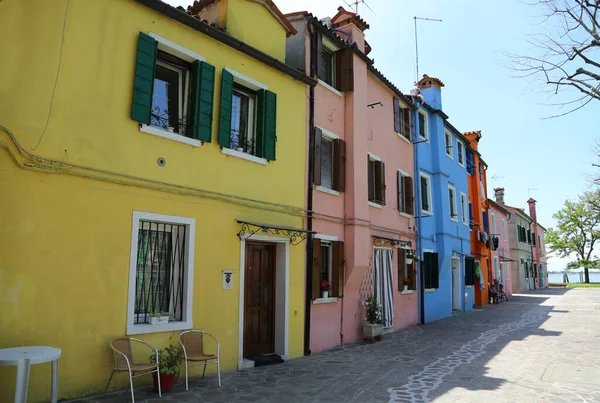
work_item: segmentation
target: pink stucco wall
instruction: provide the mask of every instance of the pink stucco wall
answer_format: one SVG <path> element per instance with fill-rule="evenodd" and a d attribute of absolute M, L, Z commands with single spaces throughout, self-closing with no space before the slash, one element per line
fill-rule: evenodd
<path fill-rule="evenodd" d="M 502 261 L 501 257 L 510 258 L 510 250 L 509 237 L 512 236 L 512 232 L 508 228 L 508 214 L 503 210 L 499 208 L 493 202 L 489 202 L 489 208 L 490 226 L 493 228 L 491 221 L 493 215 L 495 222 L 496 233 L 499 240 L 499 245 L 497 250 L 491 252 L 492 256 L 494 278 L 496 278 L 500 270 L 495 264 Z M 512 267 L 516 262 L 505 261 L 507 262 L 503 262 L 503 277 L 500 281 L 504 286 L 505 291 L 508 296 L 512 295 L 512 281 L 511 277 Z M 502 220 L 504 220 L 504 230 L 503 232 Z"/>
<path fill-rule="evenodd" d="M 364 309 L 361 305 L 361 285 L 370 274 L 369 269 L 373 254 L 373 236 L 411 241 L 414 249 L 414 218 L 400 215 L 397 209 L 396 195 L 397 189 L 396 171 L 400 169 L 413 177 L 413 145 L 399 136 L 394 130 L 393 109 L 393 92 L 374 75 L 368 71 L 365 62 L 354 54 L 354 91 L 339 94 L 322 85 L 315 87 L 315 124 L 346 141 L 346 192 L 335 195 L 314 189 L 314 216 L 313 229 L 319 234 L 334 237 L 344 242 L 345 256 L 345 274 L 344 297 L 330 303 L 313 303 L 311 311 L 311 351 L 317 351 L 362 339 L 362 326 L 364 322 Z M 417 293 L 402 294 L 398 291 L 397 264 L 397 251 L 393 252 L 394 330 L 416 324 L 418 320 Z M 380 208 L 370 206 L 368 200 L 368 153 L 376 154 L 385 164 L 386 190 L 386 204 Z M 368 109 L 367 104 L 377 102 L 384 104 Z"/>

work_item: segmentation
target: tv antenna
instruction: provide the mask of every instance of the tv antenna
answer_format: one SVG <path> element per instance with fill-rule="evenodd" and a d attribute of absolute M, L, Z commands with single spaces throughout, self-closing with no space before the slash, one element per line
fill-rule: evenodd
<path fill-rule="evenodd" d="M 442 20 L 440 19 L 436 19 L 420 17 L 415 16 L 414 19 L 415 42 L 416 62 L 416 75 L 415 84 L 418 82 L 419 78 L 419 72 L 418 51 L 418 47 L 417 24 L 417 20 L 429 21 L 434 22 L 442 22 Z"/>
<path fill-rule="evenodd" d="M 492 186 L 495 187 L 495 184 L 496 180 L 501 179 L 506 177 L 502 176 L 495 175 L 491 177 L 492 181 Z"/>
<path fill-rule="evenodd" d="M 528 188 L 528 195 L 530 199 L 531 197 L 531 191 L 533 190 L 537 191 L 539 189 L 532 188 Z"/>
<path fill-rule="evenodd" d="M 344 1 L 346 4 L 347 5 L 352 8 L 353 6 L 355 14 L 358 14 L 358 7 L 359 5 L 363 5 L 367 7 L 373 14 L 375 14 L 374 10 L 367 4 L 365 0 L 354 0 L 353 2 L 349 2 L 345 0 Z"/>

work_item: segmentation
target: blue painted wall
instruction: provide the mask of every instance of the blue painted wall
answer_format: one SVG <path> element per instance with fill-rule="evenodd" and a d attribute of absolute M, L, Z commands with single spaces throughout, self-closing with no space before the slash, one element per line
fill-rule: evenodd
<path fill-rule="evenodd" d="M 439 288 L 432 290 L 426 290 L 424 294 L 425 323 L 450 316 L 452 312 L 452 258 L 457 259 L 459 273 L 458 278 L 460 309 L 465 311 L 473 308 L 473 288 L 465 286 L 465 256 L 470 255 L 470 230 L 468 224 L 468 188 L 466 168 L 459 164 L 457 140 L 467 145 L 459 133 L 445 123 L 443 116 L 435 106 L 441 107 L 441 93 L 435 86 L 421 90 L 426 104 L 422 105 L 417 101 L 419 109 L 413 112 L 413 122 L 415 122 L 415 198 L 418 236 L 417 251 L 419 258 L 419 275 L 425 251 L 438 253 L 439 267 Z M 428 214 L 422 210 L 421 199 L 422 192 L 420 174 L 422 173 L 429 175 L 431 179 L 432 199 L 432 215 Z M 450 206 L 449 185 L 455 187 L 457 217 L 452 221 L 450 214 Z M 426 121 L 428 140 L 424 141 L 420 136 L 419 112 L 426 114 Z M 445 130 L 450 133 L 452 139 L 451 158 L 446 154 Z M 467 198 L 466 219 L 464 224 L 461 204 L 461 191 Z M 466 148 L 463 148 L 463 160 L 466 167 Z"/>

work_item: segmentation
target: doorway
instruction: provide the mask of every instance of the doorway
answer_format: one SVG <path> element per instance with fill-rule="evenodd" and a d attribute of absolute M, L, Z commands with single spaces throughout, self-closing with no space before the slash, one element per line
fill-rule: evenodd
<path fill-rule="evenodd" d="M 275 287 L 276 282 L 275 245 L 264 243 L 246 243 L 246 250 L 244 276 L 245 281 L 244 302 L 243 357 L 253 357 L 275 353 L 275 300 L 276 296 Z"/>
<path fill-rule="evenodd" d="M 451 257 L 452 277 L 452 310 L 462 311 L 461 288 L 461 284 L 460 277 L 461 279 L 460 260 L 456 257 Z"/>
<path fill-rule="evenodd" d="M 383 323 L 384 328 L 393 328 L 394 324 L 393 282 L 393 272 L 392 268 L 393 252 L 391 248 L 374 247 L 374 293 L 381 308 Z"/>

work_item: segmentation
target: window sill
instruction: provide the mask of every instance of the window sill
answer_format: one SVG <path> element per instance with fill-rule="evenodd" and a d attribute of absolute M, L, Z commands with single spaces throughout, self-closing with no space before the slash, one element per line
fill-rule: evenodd
<path fill-rule="evenodd" d="M 312 304 L 322 304 L 333 303 L 337 302 L 338 298 L 336 297 L 330 297 L 328 298 L 319 298 L 312 301 Z"/>
<path fill-rule="evenodd" d="M 422 210 L 422 213 L 428 215 L 433 216 L 433 212 L 431 211 L 426 210 Z"/>
<path fill-rule="evenodd" d="M 446 153 L 446 155 L 449 159 L 454 160 L 454 157 L 453 156 Z"/>
<path fill-rule="evenodd" d="M 318 82 L 319 84 L 328 90 L 332 92 L 340 97 L 342 97 L 342 93 L 336 89 L 325 82 L 319 79 Z"/>
<path fill-rule="evenodd" d="M 167 139 L 175 141 L 196 147 L 200 147 L 204 144 L 200 140 L 192 139 L 176 133 L 164 130 L 151 126 L 145 124 L 141 124 L 140 128 L 140 132 L 142 132 L 150 134 Z"/>
<path fill-rule="evenodd" d="M 466 285 L 465 287 L 468 289 L 472 289 L 474 287 L 471 285 Z"/>
<path fill-rule="evenodd" d="M 340 194 L 339 192 L 328 188 L 323 186 L 318 185 L 317 187 L 316 185 L 316 190 L 317 190 L 324 193 L 330 194 L 336 196 L 340 196 Z"/>
<path fill-rule="evenodd" d="M 402 295 L 406 295 L 413 294 L 414 292 L 414 290 L 404 290 L 399 293 Z"/>
<path fill-rule="evenodd" d="M 127 335 L 146 334 L 164 332 L 182 330 L 192 329 L 194 324 L 190 321 L 178 321 L 176 322 L 170 322 L 167 324 L 154 325 L 148 324 L 141 324 L 127 325 Z"/>
<path fill-rule="evenodd" d="M 450 217 L 451 221 L 458 223 L 458 219 L 456 218 L 451 218 Z"/>
<path fill-rule="evenodd" d="M 409 144 L 413 145 L 412 144 L 412 142 L 407 138 L 405 136 L 398 132 L 396 132 L 399 138 L 400 138 Z"/>
<path fill-rule="evenodd" d="M 265 165 L 267 165 L 268 161 L 266 159 L 258 157 L 242 152 L 231 149 L 226 148 L 222 147 L 224 148 L 221 148 L 221 153 L 230 156 L 242 159 L 260 164 Z"/>
<path fill-rule="evenodd" d="M 383 207 L 382 205 L 371 201 L 368 202 L 369 206 L 374 207 L 380 209 L 384 208 Z"/>
<path fill-rule="evenodd" d="M 409 214 L 403 212 L 399 212 L 399 215 L 406 218 L 413 218 L 413 216 Z"/>
<path fill-rule="evenodd" d="M 419 137 L 420 141 L 429 143 L 429 139 L 427 137 L 423 137 L 419 135 Z"/>
<path fill-rule="evenodd" d="M 429 293 L 431 293 L 437 291 L 437 289 L 435 288 L 427 288 L 429 289 L 424 289 L 424 292 Z"/>

